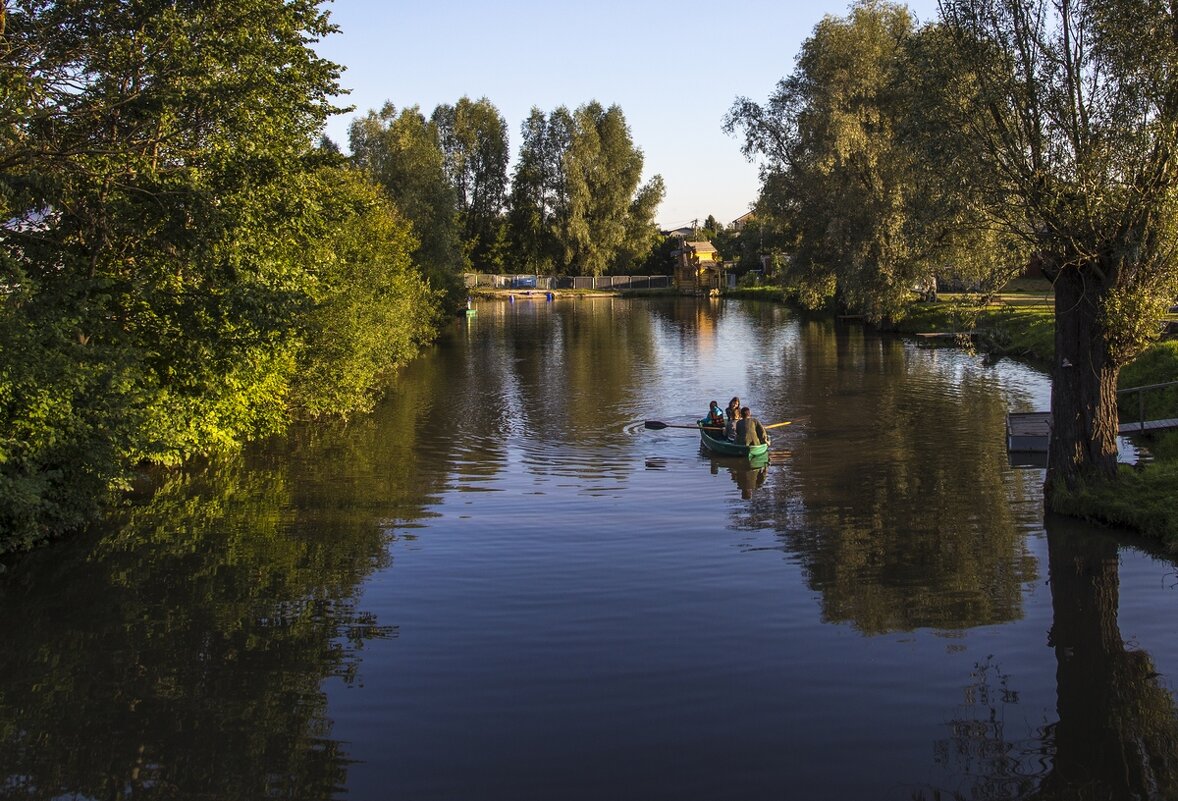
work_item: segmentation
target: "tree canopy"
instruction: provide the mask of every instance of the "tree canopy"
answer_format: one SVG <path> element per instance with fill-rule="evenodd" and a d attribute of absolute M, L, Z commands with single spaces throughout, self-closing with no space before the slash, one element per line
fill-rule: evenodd
<path fill-rule="evenodd" d="M 495 106 L 484 97 L 475 102 L 463 96 L 454 106 L 444 104 L 436 107 L 430 119 L 437 132 L 447 176 L 456 193 L 465 249 L 475 271 L 499 271 L 502 254 L 496 252 L 496 244 L 502 235 L 503 215 L 507 195 L 509 144 L 506 122 Z"/>
<path fill-rule="evenodd" d="M 967 163 L 945 157 L 947 122 L 928 98 L 943 78 L 934 71 L 939 64 L 929 52 L 935 28 L 918 29 L 906 6 L 893 3 L 868 0 L 854 4 L 846 18 L 825 17 L 803 44 L 794 73 L 780 81 L 766 104 L 739 97 L 726 118 L 727 131 L 743 133 L 745 154 L 763 159 L 761 195 L 757 207 L 759 222 L 791 255 L 787 278 L 802 298 L 815 305 L 834 297 L 843 308 L 875 320 L 903 316 L 914 286 L 933 273 L 967 273 L 978 281 L 1010 270 L 1007 262 L 993 258 L 974 264 L 980 226 L 972 224 Z"/>
<path fill-rule="evenodd" d="M 1066 3 L 963 0 L 942 2 L 943 21 L 953 36 L 952 69 L 976 88 L 957 115 L 966 157 L 980 165 L 988 195 L 984 210 L 994 224 L 1016 234 L 1035 265 L 1053 281 L 1056 303 L 1056 358 L 1053 370 L 1051 476 L 1072 487 L 1087 477 L 1111 479 L 1116 473 L 1116 393 L 1118 370 L 1159 334 L 1162 315 L 1178 293 L 1178 111 L 1178 14 L 1172 4 L 1075 0 Z"/>
<path fill-rule="evenodd" d="M 437 125 L 427 120 L 416 105 L 399 111 L 388 102 L 379 112 L 370 111 L 352 122 L 349 128 L 349 140 L 353 162 L 373 180 L 382 186 L 390 198 L 409 220 L 419 243 L 413 254 L 415 261 L 436 284 L 453 283 L 467 267 L 463 251 L 458 193 L 447 174 L 446 156 L 441 147 Z"/>
<path fill-rule="evenodd" d="M 641 261 L 658 242 L 658 232 L 652 220 L 665 191 L 660 175 L 639 187 L 643 164 L 643 153 L 635 146 L 621 108 L 615 105 L 607 109 L 592 101 L 573 112 L 562 106 L 547 116 L 535 108 L 523 125 L 521 149 L 513 178 L 510 208 L 510 241 L 520 264 L 544 267 L 572 275 L 596 275 Z"/>
<path fill-rule="evenodd" d="M 781 231 L 790 262 L 785 279 L 811 305 L 833 297 L 845 308 L 876 320 L 902 315 L 916 285 L 929 274 L 961 278 L 983 289 L 993 289 L 1032 264 L 1053 280 L 1056 300 L 1056 364 L 1053 377 L 1052 473 L 1072 488 L 1085 476 L 1112 478 L 1116 472 L 1116 380 L 1119 368 L 1160 332 L 1161 317 L 1178 292 L 1178 99 L 1173 76 L 1178 64 L 1178 23 L 1172 5 L 1098 0 L 943 0 L 943 21 L 917 29 L 905 7 L 880 0 L 860 0 L 845 18 L 826 17 L 803 46 L 794 73 L 781 81 L 766 105 L 739 97 L 725 121 L 729 131 L 743 133 L 745 154 L 764 160 L 757 212 L 762 226 Z"/>
<path fill-rule="evenodd" d="M 312 389 L 294 390 L 295 375 L 321 358 L 309 344 L 325 306 L 341 302 L 329 289 L 354 267 L 344 257 L 323 261 L 317 245 L 355 225 L 374 224 L 379 247 L 393 247 L 400 224 L 395 216 L 376 224 L 377 207 L 353 179 L 329 173 L 352 189 L 325 193 L 329 171 L 342 169 L 339 155 L 313 147 L 338 91 L 339 67 L 317 56 L 312 44 L 335 31 L 317 0 L 122 3 L 109 0 L 62 3 L 6 2 L 0 34 L 0 85 L 0 338 L 0 548 L 19 547 L 90 521 L 108 491 L 122 486 L 135 464 L 145 461 L 169 464 L 284 429 L 296 394 L 303 408 L 345 412 L 337 401 L 311 402 Z M 435 306 L 401 262 L 388 268 L 401 280 L 390 289 L 422 300 L 421 321 L 398 332 L 414 343 L 427 329 Z M 347 376 L 358 398 L 373 393 L 373 375 L 363 372 Z"/>

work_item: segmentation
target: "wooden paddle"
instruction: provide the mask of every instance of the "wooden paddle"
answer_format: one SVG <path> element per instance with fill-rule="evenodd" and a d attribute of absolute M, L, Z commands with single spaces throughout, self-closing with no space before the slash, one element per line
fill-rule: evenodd
<path fill-rule="evenodd" d="M 653 430 L 659 430 L 667 428 L 679 428 L 698 429 L 700 426 L 695 425 L 677 424 L 672 424 L 654 420 L 647 420 L 643 423 L 645 428 Z M 764 426 L 765 429 L 775 428 L 790 425 L 794 421 L 786 421 Z M 710 430 L 723 430 L 722 426 L 701 426 L 704 428 Z"/>
<path fill-rule="evenodd" d="M 647 420 L 644 424 L 645 428 L 653 430 L 659 430 L 667 428 L 684 428 L 698 430 L 699 426 L 694 424 L 690 425 L 682 424 L 672 424 L 654 420 Z M 723 426 L 703 426 L 703 428 L 710 430 L 723 430 Z"/>

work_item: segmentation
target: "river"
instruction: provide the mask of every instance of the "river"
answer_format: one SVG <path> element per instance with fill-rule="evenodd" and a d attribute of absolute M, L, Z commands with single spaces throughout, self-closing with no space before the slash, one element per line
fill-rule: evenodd
<path fill-rule="evenodd" d="M 1005 450 L 1005 413 L 1048 408 L 1048 377 L 1027 365 L 937 348 L 761 303 L 688 299 L 542 298 L 482 303 L 400 376 L 376 412 L 345 425 L 309 426 L 236 456 L 152 477 L 117 514 L 86 534 L 7 561 L 0 582 L 0 797 L 18 799 L 676 799 L 1178 798 L 1178 574 L 1174 565 L 1110 531 L 1042 515 L 1042 470 L 1011 468 Z M 647 430 L 644 419 L 686 424 L 737 394 L 764 423 L 794 422 L 775 429 L 769 466 L 708 458 L 691 429 Z"/>

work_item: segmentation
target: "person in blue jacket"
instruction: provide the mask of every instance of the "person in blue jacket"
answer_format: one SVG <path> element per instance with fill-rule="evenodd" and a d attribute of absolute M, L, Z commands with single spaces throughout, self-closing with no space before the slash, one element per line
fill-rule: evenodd
<path fill-rule="evenodd" d="M 717 401 L 713 400 L 710 405 L 709 411 L 707 415 L 704 419 L 704 425 L 710 427 L 723 428 L 725 424 L 724 414 Z M 722 431 L 715 430 L 708 433 L 717 438 L 722 437 Z"/>

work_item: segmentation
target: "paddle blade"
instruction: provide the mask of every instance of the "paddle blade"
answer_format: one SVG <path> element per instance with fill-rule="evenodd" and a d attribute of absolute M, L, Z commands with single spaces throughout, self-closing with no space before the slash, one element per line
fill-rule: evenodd
<path fill-rule="evenodd" d="M 792 421 L 785 421 L 783 422 L 775 423 L 770 425 L 764 426 L 767 429 L 775 428 L 790 425 L 794 422 Z"/>
<path fill-rule="evenodd" d="M 660 430 L 668 427 L 668 424 L 655 420 L 646 420 L 644 424 L 645 428 L 653 430 Z"/>

